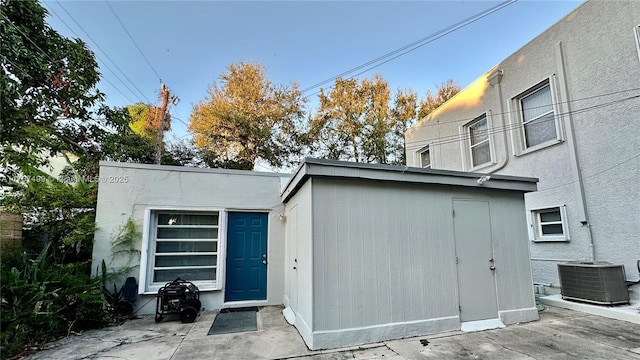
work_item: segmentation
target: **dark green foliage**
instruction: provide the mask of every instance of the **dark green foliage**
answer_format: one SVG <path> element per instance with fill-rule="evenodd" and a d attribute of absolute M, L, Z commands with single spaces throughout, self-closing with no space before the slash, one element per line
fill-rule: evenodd
<path fill-rule="evenodd" d="M 96 116 L 94 109 L 105 97 L 95 87 L 99 79 L 98 66 L 93 54 L 81 40 L 64 38 L 45 23 L 46 10 L 36 1 L 3 1 L 0 7 L 0 30 L 2 37 L 2 51 L 0 73 L 2 120 L 0 127 L 0 149 L 4 164 L 39 166 L 43 161 L 40 153 L 53 154 L 63 151 L 85 152 L 87 137 L 99 127 L 90 120 Z M 60 121 L 61 118 L 70 118 L 76 121 Z"/>
<path fill-rule="evenodd" d="M 120 227 L 115 237 L 111 242 L 111 255 L 113 259 L 117 258 L 120 260 L 126 259 L 125 265 L 118 268 L 110 268 L 110 272 L 107 272 L 107 268 L 103 259 L 102 268 L 102 274 L 103 284 L 106 284 L 107 280 L 114 281 L 123 280 L 122 275 L 130 273 L 132 269 L 139 266 L 140 259 L 139 240 L 141 242 L 142 234 L 139 228 L 133 220 L 128 219 L 126 223 Z"/>
<path fill-rule="evenodd" d="M 95 228 L 95 215 L 100 160 L 151 163 L 153 159 L 153 144 L 134 133 L 129 126 L 131 119 L 126 110 L 103 106 L 104 95 L 96 88 L 100 75 L 94 55 L 82 41 L 61 36 L 45 22 L 46 10 L 36 0 L 1 0 L 0 5 L 0 36 L 2 40 L 0 62 L 0 185 L 12 187 L 10 191 L 0 196 L 0 205 L 7 210 L 24 214 L 26 253 L 2 254 L 0 265 L 1 324 L 0 333 L 3 358 L 9 358 L 34 346 L 84 329 L 103 326 L 113 321 L 116 298 L 120 295 L 116 284 L 113 291 L 99 278 L 90 278 L 92 245 Z M 39 169 L 48 164 L 50 155 L 64 155 L 69 165 L 57 179 Z M 78 159 L 73 164 L 68 158 Z"/>
<path fill-rule="evenodd" d="M 1 322 L 2 332 L 0 336 L 1 340 L 3 359 L 28 351 L 34 346 L 68 335 L 72 332 L 101 327 L 112 322 L 113 316 L 108 309 L 108 305 L 96 279 L 92 279 L 88 274 L 89 262 L 84 262 L 62 265 L 49 262 L 46 248 L 33 260 L 19 253 L 3 254 L 1 270 Z"/>
<path fill-rule="evenodd" d="M 50 261 L 60 264 L 89 261 L 91 257 L 92 244 L 95 227 L 95 208 L 97 197 L 97 183 L 89 181 L 85 182 L 79 176 L 72 178 L 76 183 L 62 182 L 39 170 L 31 168 L 25 168 L 27 176 L 32 180 L 23 185 L 19 183 L 13 183 L 14 190 L 10 196 L 5 196 L 2 200 L 2 205 L 11 211 L 25 214 L 27 231 L 36 244 L 48 244 Z"/>

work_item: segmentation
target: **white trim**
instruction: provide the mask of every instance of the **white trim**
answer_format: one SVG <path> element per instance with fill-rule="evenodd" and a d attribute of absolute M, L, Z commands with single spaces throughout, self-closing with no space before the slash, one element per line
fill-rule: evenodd
<path fill-rule="evenodd" d="M 209 281 L 194 281 L 200 291 L 206 291 L 219 290 L 223 289 L 224 281 L 224 259 L 226 255 L 225 251 L 226 249 L 223 244 L 226 243 L 226 213 L 224 209 L 220 208 L 205 208 L 170 206 L 152 206 L 145 208 L 144 222 L 143 227 L 143 236 L 141 250 L 141 261 L 139 277 L 140 281 L 139 288 L 139 294 L 151 294 L 156 293 L 165 283 L 151 283 L 153 277 L 151 273 L 153 270 L 150 266 L 151 256 L 150 251 L 156 247 L 150 247 L 150 241 L 155 238 L 150 233 L 157 227 L 151 223 L 155 218 L 154 212 L 163 211 L 168 211 L 206 213 L 218 213 L 218 237 L 216 240 L 217 246 L 216 257 L 217 255 L 216 279 Z"/>
<path fill-rule="evenodd" d="M 516 157 L 519 156 L 520 151 L 519 150 L 517 146 L 517 141 L 519 141 L 515 138 L 518 136 L 514 134 L 514 129 L 516 129 L 513 116 L 512 105 L 513 101 L 509 101 L 508 103 L 507 101 L 507 110 L 509 123 L 509 127 L 508 130 L 510 135 L 511 145 L 512 154 Z"/>
<path fill-rule="evenodd" d="M 218 264 L 219 268 L 217 274 L 217 286 L 218 290 L 225 290 L 226 274 L 226 266 L 227 244 L 228 211 L 229 210 L 225 209 L 220 210 L 219 226 L 220 226 L 219 230 L 221 234 L 219 237 L 220 238 L 218 246 L 219 255 Z M 224 291 L 222 294 L 224 300 Z"/>
<path fill-rule="evenodd" d="M 435 318 L 397 322 L 358 327 L 337 329 L 338 330 L 316 330 L 311 332 L 304 320 L 299 317 L 296 318 L 296 327 L 311 350 L 325 349 L 368 344 L 389 340 L 406 338 L 459 330 L 461 325 L 458 315 Z"/>
<path fill-rule="evenodd" d="M 478 171 L 478 170 L 490 167 L 496 164 L 495 157 L 496 159 L 494 144 L 494 140 L 492 131 L 491 111 L 487 110 L 485 113 L 462 125 L 461 130 L 463 138 L 467 140 L 462 142 L 463 152 L 466 156 L 463 156 L 464 168 L 468 171 Z M 489 161 L 481 164 L 475 165 L 473 161 L 473 149 L 474 145 L 471 144 L 471 136 L 470 127 L 475 124 L 483 120 L 483 118 L 486 122 L 486 139 L 481 143 L 488 142 L 489 154 Z M 475 144 L 476 147 L 479 144 Z"/>
<path fill-rule="evenodd" d="M 459 139 L 463 139 L 459 142 L 461 150 L 460 153 L 461 157 L 462 169 L 463 171 L 468 172 L 469 170 L 469 163 L 467 159 L 467 151 L 466 147 L 467 147 L 465 140 L 464 142 L 465 134 L 465 129 L 464 124 L 458 127 L 458 133 Z"/>
<path fill-rule="evenodd" d="M 557 94 L 558 88 L 558 84 L 556 80 L 556 75 L 554 74 L 549 77 L 549 84 L 551 95 L 552 106 L 554 115 L 554 120 L 556 127 L 556 140 L 561 141 L 564 139 L 562 128 L 561 119 L 560 114 L 562 113 L 559 101 Z"/>
<path fill-rule="evenodd" d="M 527 221 L 529 236 L 529 240 L 533 242 L 565 242 L 570 241 L 570 236 L 566 210 L 566 205 L 556 205 L 540 207 L 529 209 L 527 209 Z M 559 223 L 562 225 L 563 235 L 542 235 L 539 213 L 542 210 L 550 210 L 558 208 L 560 212 L 561 219 Z"/>
<path fill-rule="evenodd" d="M 636 45 L 638 54 L 639 61 L 640 59 L 640 24 L 639 24 L 634 27 L 634 36 L 636 41 Z"/>
<path fill-rule="evenodd" d="M 148 248 L 150 229 L 150 225 L 151 209 L 145 207 L 144 214 L 144 218 L 142 239 L 141 250 L 141 259 L 139 273 L 139 279 L 138 294 L 144 294 L 148 293 L 146 288 L 147 286 L 147 274 L 148 254 L 149 246 Z"/>
<path fill-rule="evenodd" d="M 250 306 L 265 306 L 269 305 L 269 301 L 268 299 L 266 300 L 249 300 L 229 301 L 225 301 L 222 306 L 222 309 L 227 308 L 241 307 Z"/>
<path fill-rule="evenodd" d="M 514 129 L 519 128 L 518 131 L 512 131 L 512 150 L 516 157 L 534 152 L 563 142 L 564 138 L 559 113 L 560 115 L 559 99 L 556 93 L 557 89 L 557 84 L 553 75 L 547 77 L 543 80 L 514 96 L 508 104 L 509 110 L 509 117 L 511 128 Z M 551 96 L 551 99 L 556 132 L 556 139 L 551 139 L 533 146 L 527 147 L 526 142 L 525 124 L 523 116 L 522 99 L 542 89 L 548 85 Z M 511 104 L 515 105 L 516 118 L 512 119 L 512 111 L 510 107 Z"/>
<path fill-rule="evenodd" d="M 474 332 L 493 329 L 506 327 L 506 325 L 502 322 L 500 318 L 496 318 L 492 319 L 487 319 L 471 321 L 462 322 L 460 331 L 464 332 Z"/>
<path fill-rule="evenodd" d="M 428 145 L 419 149 L 416 153 L 416 155 L 418 159 L 419 166 L 422 168 L 426 168 L 430 169 L 434 168 L 434 159 L 433 148 L 432 144 L 428 144 Z M 422 155 L 425 151 L 429 153 L 429 160 L 430 162 L 428 166 L 423 166 L 422 161 Z"/>
<path fill-rule="evenodd" d="M 532 214 L 533 210 L 530 210 L 526 211 L 527 226 L 528 232 L 528 236 L 530 241 L 534 241 L 536 240 L 533 222 L 533 218 Z"/>
<path fill-rule="evenodd" d="M 249 176 L 261 176 L 274 177 L 287 178 L 291 177 L 291 174 L 287 173 L 263 172 L 251 170 L 222 169 L 220 168 L 201 168 L 185 166 L 164 165 L 129 163 L 106 161 L 100 161 L 100 167 L 127 168 L 146 170 L 151 170 L 175 172 L 185 172 L 208 173 L 236 175 Z"/>

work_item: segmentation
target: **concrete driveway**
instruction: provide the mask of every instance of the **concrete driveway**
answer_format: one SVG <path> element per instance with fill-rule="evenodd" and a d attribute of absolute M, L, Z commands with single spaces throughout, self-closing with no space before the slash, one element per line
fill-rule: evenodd
<path fill-rule="evenodd" d="M 143 359 L 147 360 L 164 359 L 178 360 L 219 359 L 298 359 L 310 360 L 373 359 L 401 360 L 406 359 L 628 359 L 640 359 L 640 325 L 555 307 L 549 307 L 537 322 L 509 326 L 505 328 L 473 333 L 454 332 L 386 342 L 354 348 L 323 351 L 311 351 L 307 349 L 295 328 L 286 323 L 279 307 L 264 307 L 258 313 L 258 331 L 219 335 L 206 335 L 215 317 L 217 312 L 205 312 L 192 324 L 184 324 L 168 319 L 156 325 L 152 316 L 130 321 L 120 326 L 87 332 L 80 336 L 69 338 L 53 344 L 52 348 L 33 355 L 29 359 Z"/>

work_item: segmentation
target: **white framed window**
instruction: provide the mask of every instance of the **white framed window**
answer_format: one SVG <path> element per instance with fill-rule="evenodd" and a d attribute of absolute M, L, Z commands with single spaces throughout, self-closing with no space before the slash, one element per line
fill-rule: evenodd
<path fill-rule="evenodd" d="M 522 131 L 524 149 L 536 148 L 542 145 L 559 139 L 559 134 L 557 122 L 555 114 L 554 99 L 551 86 L 548 79 L 518 97 L 518 103 L 521 111 Z"/>
<path fill-rule="evenodd" d="M 634 34 L 636 42 L 636 45 L 639 59 L 640 61 L 640 24 L 639 24 L 634 27 Z"/>
<path fill-rule="evenodd" d="M 420 167 L 425 168 L 432 168 L 433 161 L 432 160 L 432 156 L 431 145 L 428 145 L 418 151 L 418 155 Z"/>
<path fill-rule="evenodd" d="M 570 240 L 566 213 L 566 206 L 562 206 L 550 207 L 531 210 L 528 212 L 529 234 L 530 240 L 537 242 L 554 241 L 566 241 Z"/>
<path fill-rule="evenodd" d="M 469 140 L 468 146 L 469 144 L 470 162 L 471 168 L 475 168 L 488 163 L 492 162 L 491 140 L 489 134 L 489 128 L 487 116 L 484 114 L 465 125 L 465 132 Z"/>
<path fill-rule="evenodd" d="M 222 220 L 223 212 L 215 211 L 156 209 L 149 209 L 146 216 L 145 233 L 141 265 L 141 291 L 150 292 L 156 292 L 161 286 L 178 278 L 192 282 L 202 290 L 214 290 L 220 288 L 221 248 Z"/>

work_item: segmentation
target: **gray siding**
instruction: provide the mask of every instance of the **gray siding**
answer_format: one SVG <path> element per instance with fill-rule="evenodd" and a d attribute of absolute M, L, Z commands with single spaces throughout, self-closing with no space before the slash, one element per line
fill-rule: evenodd
<path fill-rule="evenodd" d="M 498 192 L 489 190 L 481 192 L 458 189 L 454 189 L 453 198 L 486 200 L 490 202 L 492 243 L 496 269 L 495 273 L 498 302 L 498 310 L 503 311 L 534 307 L 533 286 L 531 282 L 531 268 L 529 263 L 523 259 L 529 259 L 529 248 L 527 238 L 523 194 L 514 192 Z"/>
<path fill-rule="evenodd" d="M 286 249 L 287 253 L 287 260 L 285 268 L 286 284 L 285 305 L 290 306 L 296 316 L 296 325 L 306 342 L 310 343 L 313 320 L 313 300 L 314 292 L 312 279 L 313 265 L 312 242 L 312 180 L 308 180 L 290 199 L 286 205 L 287 241 Z"/>
<path fill-rule="evenodd" d="M 337 181 L 314 179 L 314 289 L 316 293 L 314 311 L 314 330 L 332 330 L 411 321 L 457 315 L 455 267 L 455 256 L 451 228 L 451 206 L 449 186 L 428 186 L 402 185 L 357 181 Z"/>

